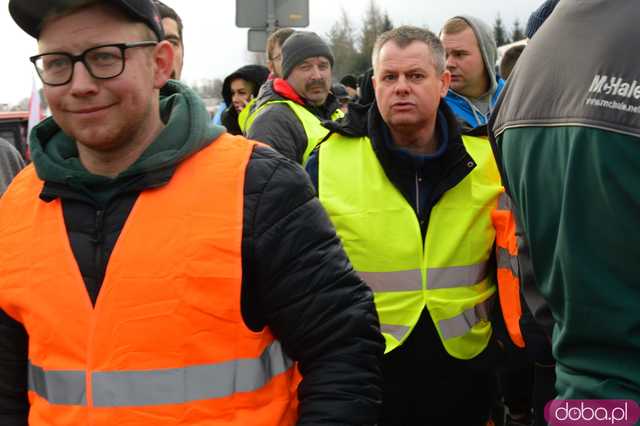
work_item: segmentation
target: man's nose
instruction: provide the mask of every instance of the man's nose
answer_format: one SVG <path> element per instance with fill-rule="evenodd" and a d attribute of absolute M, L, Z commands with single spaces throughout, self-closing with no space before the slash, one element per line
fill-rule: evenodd
<path fill-rule="evenodd" d="M 69 84 L 71 85 L 71 93 L 74 95 L 84 95 L 88 94 L 93 93 L 97 90 L 97 85 L 95 79 L 89 72 L 85 65 L 80 61 L 79 61 L 74 64 L 72 79 Z"/>
<path fill-rule="evenodd" d="M 409 83 L 407 79 L 404 75 L 400 75 L 397 80 L 395 85 L 395 89 L 396 93 L 404 93 L 408 92 L 409 88 Z"/>
<path fill-rule="evenodd" d="M 311 75 L 313 79 L 320 79 L 322 78 L 322 74 L 320 68 L 317 66 L 313 66 L 312 68 Z"/>

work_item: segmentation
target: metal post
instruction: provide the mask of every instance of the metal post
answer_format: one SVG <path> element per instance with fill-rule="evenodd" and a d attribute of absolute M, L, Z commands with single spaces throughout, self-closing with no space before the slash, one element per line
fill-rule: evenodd
<path fill-rule="evenodd" d="M 267 0 L 267 34 L 270 34 L 276 30 L 277 21 L 276 18 L 276 0 Z"/>

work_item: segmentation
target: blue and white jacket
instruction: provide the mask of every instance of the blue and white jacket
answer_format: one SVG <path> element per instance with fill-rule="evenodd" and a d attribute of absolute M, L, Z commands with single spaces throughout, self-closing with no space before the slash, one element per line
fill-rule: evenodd
<path fill-rule="evenodd" d="M 489 114 L 483 114 L 470 100 L 450 89 L 449 89 L 445 100 L 456 116 L 463 132 L 466 133 L 478 127 L 488 124 L 491 113 L 504 87 L 505 83 L 504 79 L 498 79 L 495 92 L 491 98 Z"/>

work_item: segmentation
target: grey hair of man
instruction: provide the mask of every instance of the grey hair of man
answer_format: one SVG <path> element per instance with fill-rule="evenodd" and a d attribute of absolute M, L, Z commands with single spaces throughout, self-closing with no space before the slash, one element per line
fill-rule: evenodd
<path fill-rule="evenodd" d="M 374 75 L 378 64 L 377 64 L 381 49 L 387 42 L 392 42 L 402 49 L 416 41 L 426 44 L 430 50 L 433 63 L 437 73 L 441 74 L 445 71 L 446 67 L 445 50 L 438 36 L 429 30 L 412 26 L 401 26 L 385 32 L 378 36 L 373 48 L 372 55 L 372 63 L 374 70 Z"/>

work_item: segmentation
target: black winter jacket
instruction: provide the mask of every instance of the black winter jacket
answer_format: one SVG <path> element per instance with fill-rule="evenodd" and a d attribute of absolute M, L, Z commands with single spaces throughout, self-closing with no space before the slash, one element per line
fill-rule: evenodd
<path fill-rule="evenodd" d="M 299 388 L 300 418 L 299 425 L 374 425 L 377 421 L 381 398 L 381 380 L 380 363 L 384 346 L 371 293 L 352 269 L 332 226 L 321 207 L 303 169 L 266 147 L 256 147 L 248 165 L 244 190 L 242 311 L 247 327 L 257 331 L 268 325 L 291 358 L 298 361 L 303 380 Z M 43 201 L 61 198 L 70 242 L 91 299 L 95 305 L 111 251 L 141 190 L 164 185 L 172 176 L 174 169 L 164 169 L 133 181 L 103 209 L 86 196 L 60 184 L 46 183 L 41 195 Z M 26 426 L 28 413 L 27 384 L 28 337 L 23 327 L 0 310 L 0 424 L 4 426 Z"/>

